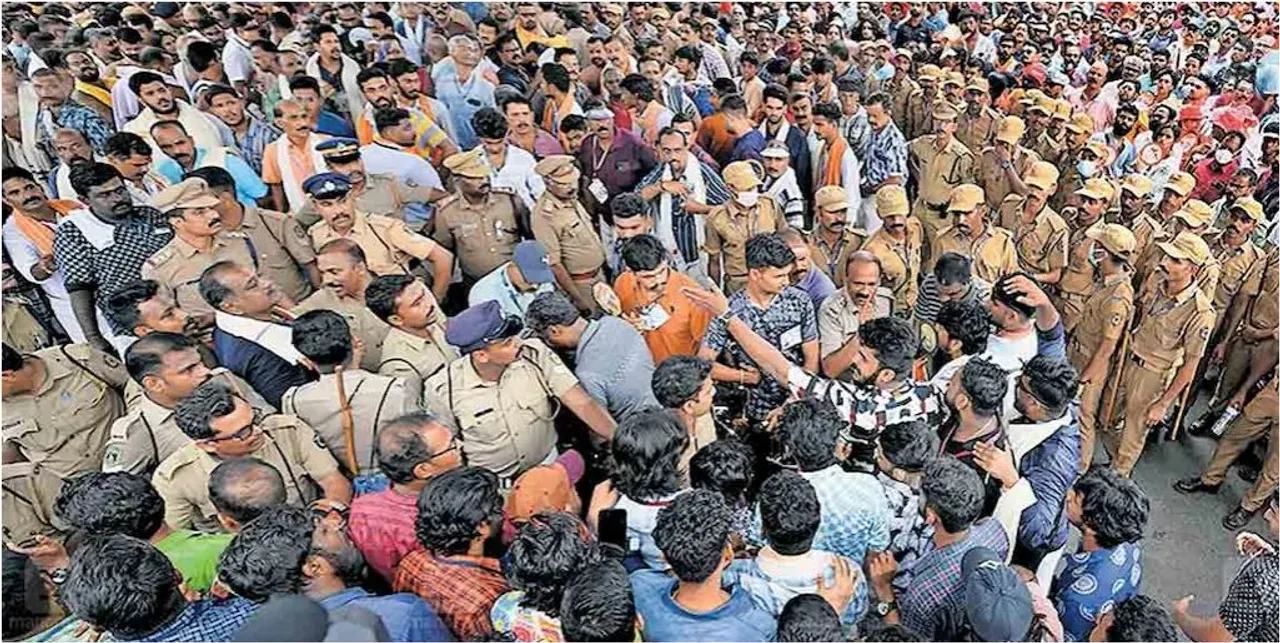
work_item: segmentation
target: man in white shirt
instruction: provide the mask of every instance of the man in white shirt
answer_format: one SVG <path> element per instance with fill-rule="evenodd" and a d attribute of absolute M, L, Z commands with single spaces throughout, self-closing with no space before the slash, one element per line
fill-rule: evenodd
<path fill-rule="evenodd" d="M 224 72 L 228 80 L 241 96 L 245 96 L 247 86 L 253 75 L 253 63 L 250 42 L 259 38 L 253 17 L 247 13 L 236 12 L 229 15 L 231 27 L 226 33 L 226 40 L 221 59 Z"/>
<path fill-rule="evenodd" d="M 485 107 L 474 114 L 471 121 L 488 163 L 492 186 L 509 188 L 518 196 L 530 210 L 545 190 L 544 180 L 533 170 L 537 162 L 532 154 L 508 142 L 508 126 L 506 118 L 495 108 Z"/>

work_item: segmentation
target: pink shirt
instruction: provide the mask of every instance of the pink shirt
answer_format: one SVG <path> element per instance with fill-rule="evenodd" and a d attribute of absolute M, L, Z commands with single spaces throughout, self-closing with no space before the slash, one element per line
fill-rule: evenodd
<path fill-rule="evenodd" d="M 354 543 L 363 553 L 369 566 L 389 582 L 394 580 L 396 569 L 401 559 L 409 553 L 422 548 L 417 540 L 414 525 L 417 513 L 416 497 L 403 495 L 390 488 L 380 492 L 358 496 L 352 502 L 349 524 L 349 533 Z"/>

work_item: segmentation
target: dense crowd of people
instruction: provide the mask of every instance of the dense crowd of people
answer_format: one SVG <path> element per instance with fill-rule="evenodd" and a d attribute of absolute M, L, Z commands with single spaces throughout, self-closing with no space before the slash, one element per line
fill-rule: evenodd
<path fill-rule="evenodd" d="M 1280 37 L 1275 3 L 997 3 L 5 2 L 3 8 L 3 636 L 4 640 L 1027 641 L 1274 641 L 1278 639 L 1280 338 Z M 1217 494 L 1233 465 L 1252 485 L 1221 523 L 1243 560 L 1217 607 L 1144 594 L 1144 570 L 1159 564 L 1143 551 L 1153 502 L 1131 477 L 1145 450 L 1188 439 L 1217 442 L 1202 472 L 1166 481 L 1181 494 Z"/>

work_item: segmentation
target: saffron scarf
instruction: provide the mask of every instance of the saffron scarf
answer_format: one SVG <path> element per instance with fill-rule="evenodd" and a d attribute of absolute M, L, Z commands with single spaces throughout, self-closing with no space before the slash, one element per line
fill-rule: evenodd
<path fill-rule="evenodd" d="M 42 256 L 53 254 L 54 236 L 54 227 L 18 210 L 14 210 L 12 214 L 15 226 L 21 234 L 33 244 Z M 69 212 L 82 207 L 78 202 L 70 200 L 52 200 L 48 202 L 55 211 L 59 220 Z"/>
<path fill-rule="evenodd" d="M 826 157 L 818 188 L 830 185 L 842 186 L 842 159 L 848 148 L 847 144 L 842 136 L 837 136 L 835 142 L 827 146 Z M 857 185 L 852 187 L 857 190 Z"/>

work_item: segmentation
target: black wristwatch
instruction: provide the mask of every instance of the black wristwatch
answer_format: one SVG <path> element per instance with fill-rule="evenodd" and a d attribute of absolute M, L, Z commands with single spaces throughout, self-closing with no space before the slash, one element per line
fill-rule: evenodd
<path fill-rule="evenodd" d="M 875 611 L 878 616 L 883 617 L 887 616 L 891 612 L 895 611 L 898 609 L 896 601 L 878 601 L 875 607 Z"/>

